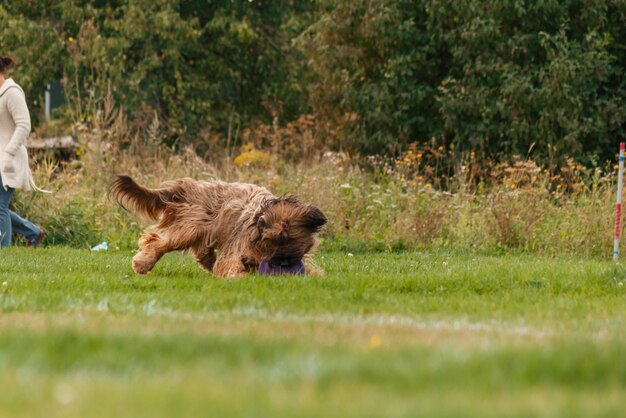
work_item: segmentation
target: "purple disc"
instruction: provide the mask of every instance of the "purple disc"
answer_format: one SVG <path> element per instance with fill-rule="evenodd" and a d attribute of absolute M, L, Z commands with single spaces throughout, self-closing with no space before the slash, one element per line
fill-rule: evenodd
<path fill-rule="evenodd" d="M 269 261 L 265 260 L 260 262 L 258 269 L 259 274 L 264 275 L 279 275 L 283 274 L 304 275 L 305 273 L 305 269 L 303 261 L 299 260 L 294 262 L 281 262 Z"/>

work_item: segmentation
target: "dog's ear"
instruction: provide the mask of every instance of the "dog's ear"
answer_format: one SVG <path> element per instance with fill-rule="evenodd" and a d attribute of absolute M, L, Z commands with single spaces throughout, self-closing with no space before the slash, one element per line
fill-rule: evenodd
<path fill-rule="evenodd" d="M 327 219 L 320 209 L 312 205 L 309 205 L 303 217 L 302 222 L 303 226 L 312 232 L 319 232 L 322 227 L 327 223 Z"/>

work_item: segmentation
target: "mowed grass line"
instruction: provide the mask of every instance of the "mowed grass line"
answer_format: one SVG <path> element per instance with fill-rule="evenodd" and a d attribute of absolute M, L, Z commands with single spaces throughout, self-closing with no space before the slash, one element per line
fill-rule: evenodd
<path fill-rule="evenodd" d="M 492 257 L 439 254 L 323 254 L 318 259 L 329 273 L 324 277 L 251 277 L 233 281 L 219 281 L 198 268 L 189 258 L 176 254 L 166 256 L 148 277 L 136 277 L 130 269 L 131 252 L 96 253 L 58 248 L 31 251 L 15 247 L 1 252 L 0 270 L 0 332 L 0 416 L 388 416 L 619 416 L 626 393 L 625 270 L 611 263 L 593 260 L 557 260 L 520 256 Z"/>

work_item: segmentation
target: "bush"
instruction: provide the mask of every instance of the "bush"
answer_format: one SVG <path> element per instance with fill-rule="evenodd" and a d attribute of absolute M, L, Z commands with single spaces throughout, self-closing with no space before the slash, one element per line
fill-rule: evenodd
<path fill-rule="evenodd" d="M 0 5 L 0 51 L 13 53 L 19 63 L 18 80 L 26 89 L 31 109 L 43 110 L 43 90 L 45 83 L 62 78 L 69 105 L 64 112 L 69 123 L 91 124 L 90 118 L 108 92 L 112 92 L 116 102 L 123 104 L 130 122 L 137 128 L 145 128 L 156 114 L 162 122 L 163 140 L 169 144 L 190 145 L 206 151 L 210 144 L 205 139 L 219 133 L 221 147 L 249 120 L 269 120 L 278 114 L 291 118 L 303 112 L 306 107 L 302 89 L 296 84 L 297 68 L 290 56 L 292 48 L 289 42 L 292 32 L 300 30 L 300 21 L 305 21 L 309 5 L 292 2 L 264 6 L 250 2 L 215 1 L 208 5 L 203 1 L 151 1 L 81 2 L 62 0 L 53 2 L 18 0 Z"/>
<path fill-rule="evenodd" d="M 289 145 L 290 125 L 301 125 L 304 117 L 316 121 L 309 139 L 315 147 L 346 151 L 352 154 L 399 154 L 411 143 L 426 144 L 433 140 L 447 148 L 454 144 L 459 158 L 472 151 L 503 162 L 513 155 L 532 155 L 535 161 L 562 164 L 567 155 L 587 165 L 613 157 L 615 143 L 626 138 L 626 52 L 622 45 L 626 35 L 626 17 L 622 0 L 533 2 L 529 1 L 381 0 L 372 1 L 326 0 L 317 2 L 177 1 L 128 0 L 97 2 L 15 0 L 0 5 L 0 51 L 14 53 L 20 65 L 16 78 L 26 89 L 32 110 L 43 108 L 42 87 L 51 80 L 62 78 L 69 104 L 62 113 L 68 123 L 88 124 L 99 104 L 110 90 L 135 129 L 144 129 L 157 116 L 161 122 L 162 142 L 183 148 L 189 144 L 202 153 L 213 153 L 245 143 L 247 130 L 265 126 L 284 131 L 283 141 Z"/>
<path fill-rule="evenodd" d="M 626 104 L 626 53 L 621 45 L 626 36 L 626 19 L 622 1 L 583 2 L 578 0 L 565 0 L 553 2 L 465 1 L 382 0 L 369 2 L 324 1 L 320 18 L 301 36 L 300 43 L 318 77 L 311 89 L 311 103 L 316 113 L 344 129 L 346 135 L 334 146 L 369 153 L 396 152 L 412 142 L 427 143 L 432 137 L 461 151 L 477 150 L 492 157 L 507 159 L 516 154 L 525 155 L 531 151 L 543 161 L 573 156 L 586 163 L 613 155 L 616 142 L 625 140 Z"/>

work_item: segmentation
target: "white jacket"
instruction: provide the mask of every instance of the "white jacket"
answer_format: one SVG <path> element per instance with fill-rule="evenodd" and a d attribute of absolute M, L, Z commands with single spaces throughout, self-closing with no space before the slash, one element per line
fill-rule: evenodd
<path fill-rule="evenodd" d="M 31 190 L 34 185 L 25 143 L 31 129 L 30 117 L 23 90 L 9 77 L 0 87 L 0 174 L 4 188 L 10 187 Z"/>

